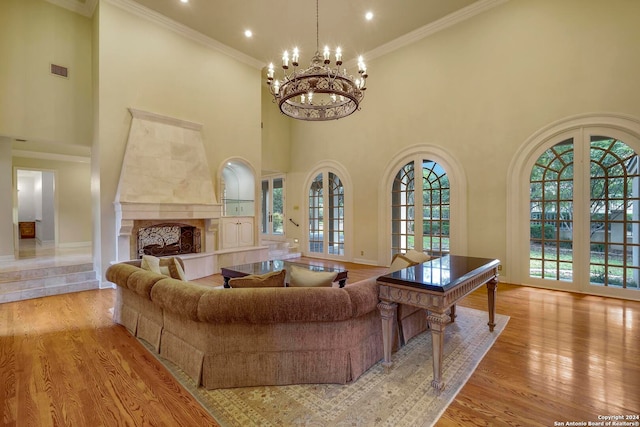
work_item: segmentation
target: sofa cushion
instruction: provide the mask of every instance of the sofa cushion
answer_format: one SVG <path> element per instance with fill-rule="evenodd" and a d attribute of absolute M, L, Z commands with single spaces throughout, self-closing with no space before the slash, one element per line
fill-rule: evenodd
<path fill-rule="evenodd" d="M 148 255 L 143 255 L 141 264 L 141 268 L 145 270 L 151 271 L 158 274 L 162 274 L 160 267 L 160 259 L 154 256 Z"/>
<path fill-rule="evenodd" d="M 186 281 L 186 276 L 182 265 L 178 259 L 172 256 L 168 261 L 169 276 L 175 279 Z M 162 266 L 162 260 L 161 263 Z"/>
<path fill-rule="evenodd" d="M 410 250 L 406 252 L 407 253 L 403 255 L 412 261 L 416 263 L 423 263 L 428 261 L 432 258 L 429 255 L 423 252 L 415 250 L 416 249 L 410 249 Z"/>
<path fill-rule="evenodd" d="M 284 268 L 283 270 L 271 272 L 261 275 L 251 275 L 235 278 L 231 278 L 228 285 L 232 288 L 245 288 L 268 287 L 285 287 L 285 281 L 286 271 Z"/>
<path fill-rule="evenodd" d="M 331 287 L 337 275 L 337 272 L 323 272 L 313 271 L 307 268 L 292 265 L 291 269 L 289 287 Z"/>
<path fill-rule="evenodd" d="M 393 258 L 391 265 L 388 272 L 393 272 L 412 266 L 418 264 L 402 254 L 396 254 Z"/>

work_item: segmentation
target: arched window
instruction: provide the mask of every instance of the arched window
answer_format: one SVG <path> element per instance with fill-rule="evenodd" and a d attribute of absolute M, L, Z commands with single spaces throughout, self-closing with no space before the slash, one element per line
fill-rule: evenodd
<path fill-rule="evenodd" d="M 427 252 L 434 256 L 441 256 L 450 252 L 450 189 L 449 180 L 445 171 L 437 162 L 424 159 L 420 163 L 417 177 L 421 177 L 420 185 L 416 186 L 416 161 L 412 161 L 404 165 L 398 172 L 393 182 L 391 198 L 392 202 L 392 216 L 391 220 L 392 240 L 392 254 L 405 252 L 410 249 Z M 423 214 L 416 218 L 415 212 Z"/>
<path fill-rule="evenodd" d="M 573 273 L 573 258 L 572 254 L 573 244 L 572 234 L 573 226 L 573 139 L 567 139 L 548 149 L 537 160 L 531 171 L 530 186 L 530 277 L 551 278 L 557 280 L 571 280 Z"/>
<path fill-rule="evenodd" d="M 609 122 L 607 126 L 581 123 L 577 126 L 570 121 L 564 131 L 557 125 L 541 133 L 521 151 L 510 168 L 509 177 L 508 204 L 513 207 L 509 214 L 512 218 L 508 244 L 508 263 L 514 266 L 513 282 L 553 288 L 637 299 L 640 288 L 640 175 L 638 153 L 640 146 L 640 124 L 607 117 L 593 120 Z M 526 170 L 528 191 L 520 191 L 522 182 Z M 522 231 L 528 234 L 526 251 L 520 239 L 525 236 Z M 526 270 L 520 267 L 525 256 L 529 259 Z M 528 203 L 519 195 L 529 193 Z"/>
<path fill-rule="evenodd" d="M 346 237 L 345 232 L 346 228 L 345 205 L 345 186 L 337 172 L 323 167 L 314 177 L 308 187 L 308 252 L 313 256 L 346 257 L 345 245 Z"/>

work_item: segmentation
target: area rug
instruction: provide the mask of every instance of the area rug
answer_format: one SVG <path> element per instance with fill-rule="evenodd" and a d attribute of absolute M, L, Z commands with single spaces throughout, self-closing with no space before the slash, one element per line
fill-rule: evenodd
<path fill-rule="evenodd" d="M 196 387 L 194 382 L 176 366 L 152 352 L 223 427 L 272 426 L 307 426 L 311 427 L 358 426 L 387 426 L 391 427 L 410 426 L 431 426 L 436 422 L 466 382 L 507 324 L 510 317 L 496 314 L 496 326 L 492 334 L 486 325 L 488 318 L 487 312 L 458 306 L 456 322 L 447 325 L 446 329 L 443 362 L 443 379 L 446 388 L 437 394 L 430 385 L 433 375 L 431 335 L 428 331 L 414 338 L 406 345 L 392 355 L 393 367 L 388 373 L 379 361 L 353 383 L 345 385 L 325 384 L 250 387 L 213 390 Z"/>

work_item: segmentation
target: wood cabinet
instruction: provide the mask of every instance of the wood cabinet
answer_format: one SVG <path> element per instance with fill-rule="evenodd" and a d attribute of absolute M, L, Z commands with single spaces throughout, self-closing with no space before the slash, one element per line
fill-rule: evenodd
<path fill-rule="evenodd" d="M 35 234 L 36 230 L 35 222 L 19 222 L 19 226 L 20 238 L 22 239 L 26 239 L 35 238 Z"/>
<path fill-rule="evenodd" d="M 228 249 L 252 246 L 254 245 L 254 217 L 249 217 L 234 216 L 232 217 L 221 217 L 221 230 L 220 245 L 221 249 Z"/>

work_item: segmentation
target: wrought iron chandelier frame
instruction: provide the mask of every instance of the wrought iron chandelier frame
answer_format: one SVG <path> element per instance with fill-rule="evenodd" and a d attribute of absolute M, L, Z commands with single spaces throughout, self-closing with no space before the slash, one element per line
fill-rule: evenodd
<path fill-rule="evenodd" d="M 297 70 L 299 55 L 296 47 L 290 62 L 294 69 L 288 74 L 289 64 L 289 52 L 284 52 L 282 65 L 283 73 L 283 80 L 274 80 L 274 72 L 273 64 L 269 65 L 267 72 L 267 83 L 274 99 L 282 113 L 295 119 L 310 121 L 323 121 L 339 119 L 350 115 L 360 109 L 360 104 L 363 99 L 366 86 L 367 70 L 361 56 L 358 61 L 358 78 L 348 74 L 346 69 L 340 70 L 342 63 L 342 54 L 339 47 L 335 53 L 335 67 L 331 67 L 330 52 L 327 46 L 321 55 L 319 51 L 319 33 L 318 0 L 316 0 L 316 52 L 312 59 L 309 67 L 301 71 Z"/>

